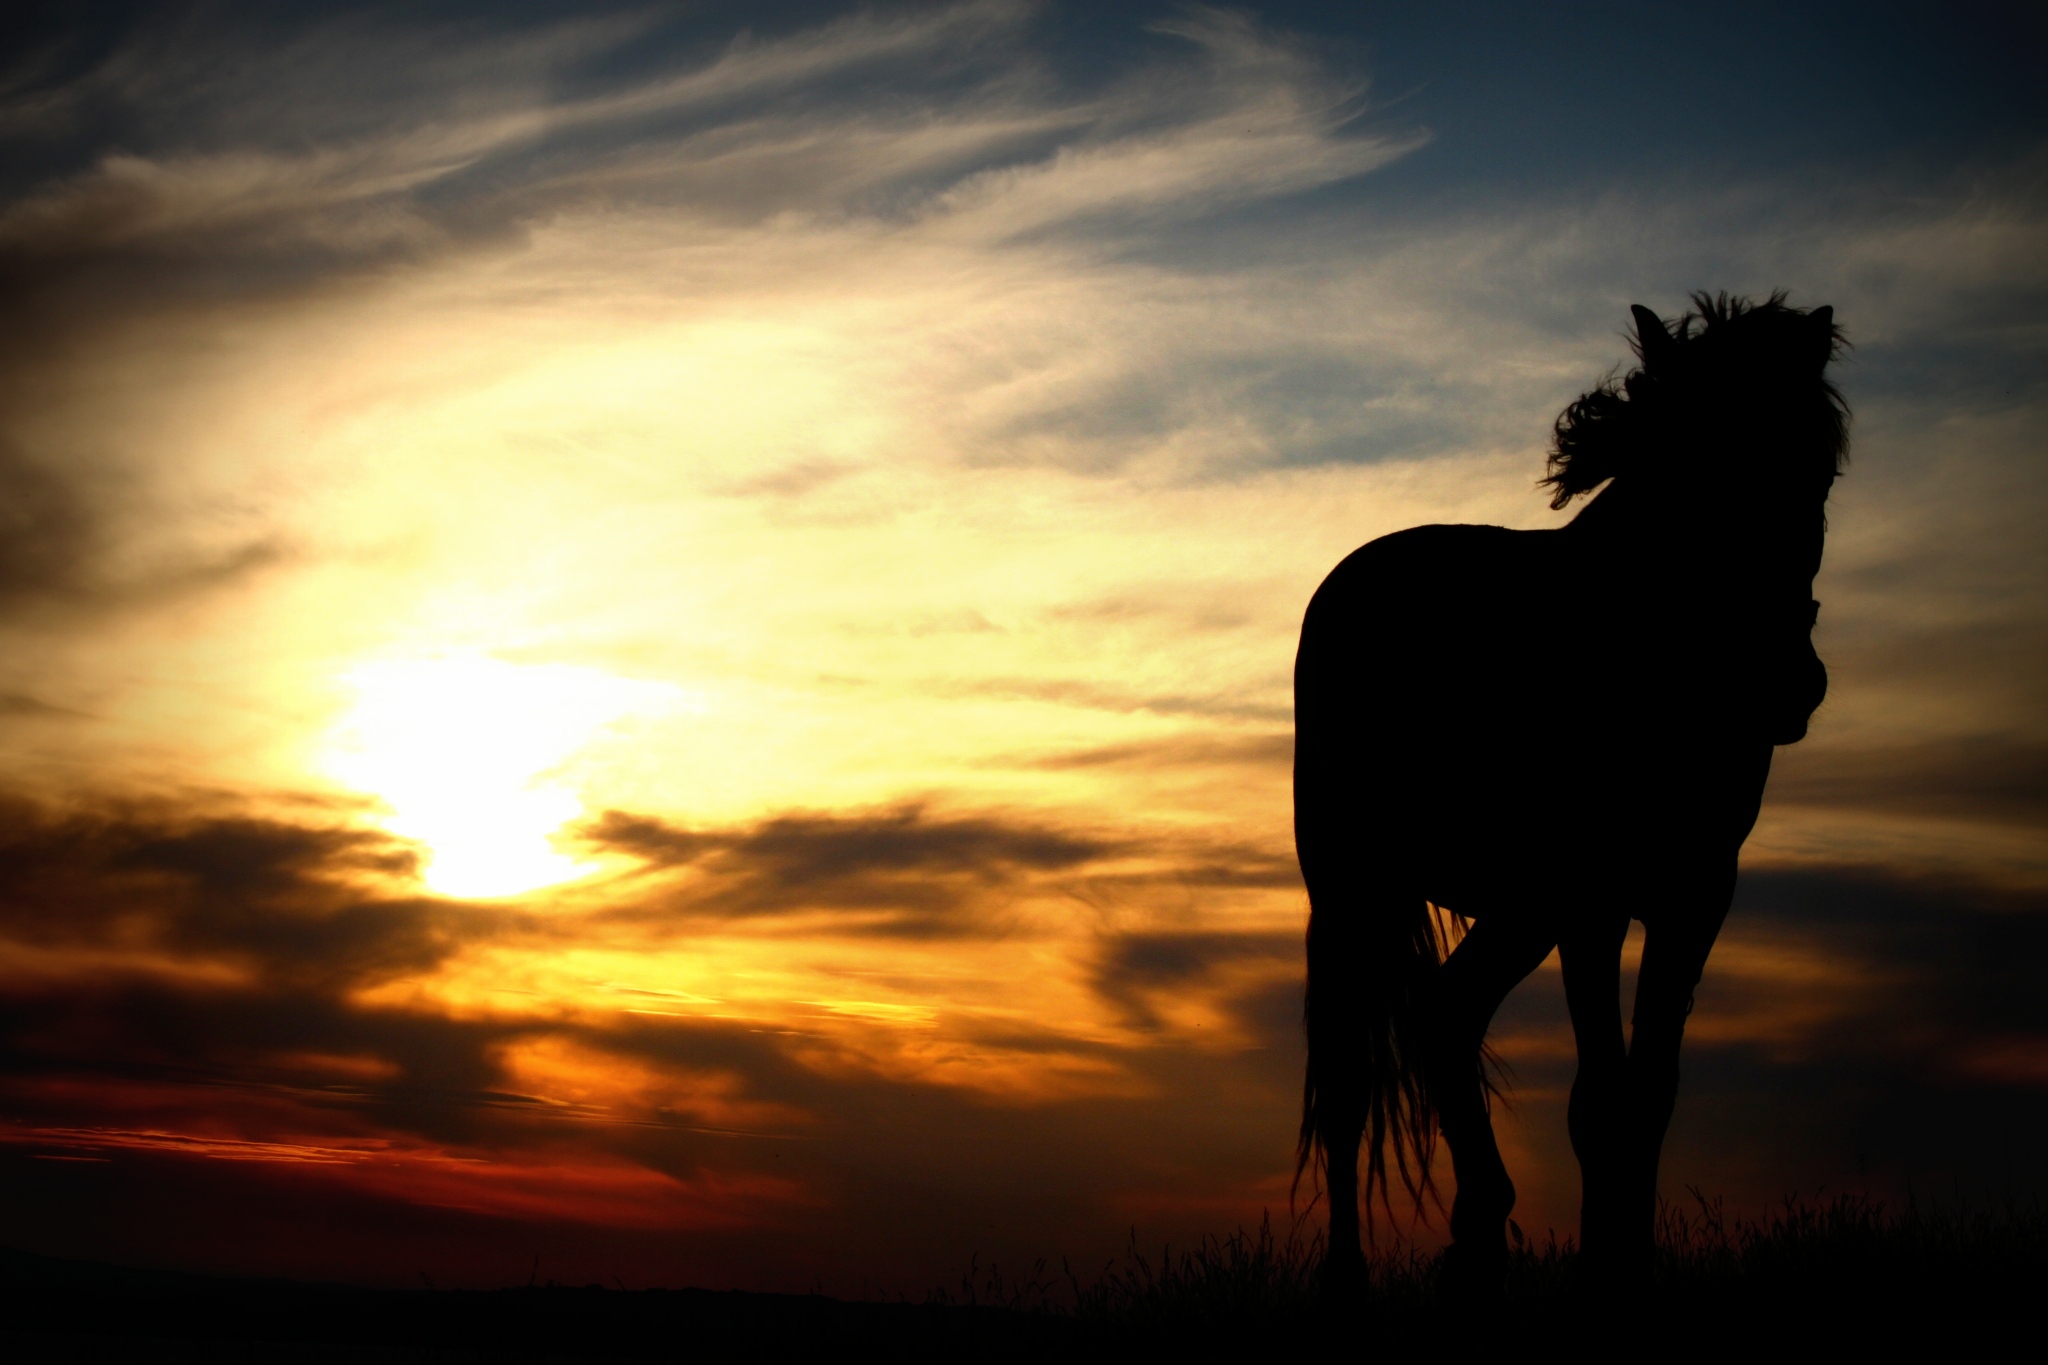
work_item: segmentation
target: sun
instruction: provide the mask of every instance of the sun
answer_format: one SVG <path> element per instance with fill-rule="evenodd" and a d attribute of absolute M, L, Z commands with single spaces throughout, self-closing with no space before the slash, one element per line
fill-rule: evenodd
<path fill-rule="evenodd" d="M 386 829 L 426 846 L 423 880 L 435 892 L 465 899 L 509 896 L 575 879 L 595 869 L 557 849 L 550 837 L 584 813 L 583 797 L 563 771 L 603 729 L 629 716 L 674 709 L 684 698 L 680 688 L 567 665 L 509 663 L 486 655 L 374 661 L 342 675 L 357 701 L 331 737 L 325 770 L 352 788 L 380 799 L 389 810 Z"/>

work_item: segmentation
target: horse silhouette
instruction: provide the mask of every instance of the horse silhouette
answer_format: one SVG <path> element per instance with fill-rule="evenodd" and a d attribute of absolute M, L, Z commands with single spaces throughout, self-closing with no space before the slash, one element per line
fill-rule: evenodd
<path fill-rule="evenodd" d="M 1390 1170 L 1418 1204 L 1438 1200 L 1431 1175 L 1438 1134 L 1448 1146 L 1456 1186 L 1443 1271 L 1453 1284 L 1483 1291 L 1500 1285 L 1515 1191 L 1494 1140 L 1484 1036 L 1499 1004 L 1557 948 L 1578 1052 L 1568 1126 L 1582 1175 L 1581 1264 L 1606 1277 L 1645 1274 L 1652 1245 L 1658 1160 L 1678 1089 L 1680 1041 L 1694 990 L 1731 902 L 1738 851 L 1756 820 L 1774 746 L 1800 740 L 1827 684 L 1810 639 L 1828 493 L 1846 455 L 1847 408 L 1823 373 L 1841 344 L 1830 308 L 1791 308 L 1780 291 L 1762 302 L 1700 293 L 1675 325 L 1635 306 L 1637 368 L 1582 395 L 1557 420 L 1547 483 L 1556 509 L 1599 489 L 1569 524 L 1541 532 L 1456 524 L 1416 527 L 1367 543 L 1332 570 L 1307 606 L 1296 664 L 1295 824 L 1299 861 L 1309 894 L 1306 1079 L 1297 1173 L 1321 1174 L 1330 1203 L 1325 1288 L 1335 1292 L 1361 1281 L 1359 1149 L 1364 1148 L 1364 1203 L 1386 1206 Z M 1621 1033 L 1620 956 L 1631 918 L 1646 926 L 1630 1035 Z"/>

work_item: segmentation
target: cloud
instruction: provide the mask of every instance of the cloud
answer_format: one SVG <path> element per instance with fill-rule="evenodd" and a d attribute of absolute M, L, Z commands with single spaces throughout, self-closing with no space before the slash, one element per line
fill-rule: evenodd
<path fill-rule="evenodd" d="M 203 799 L 180 805 L 141 802 L 59 811 L 10 799 L 0 858 L 0 1025 L 17 1082 L 33 1091 L 68 1073 L 98 1074 L 113 1088 L 215 1084 L 266 1097 L 379 1109 L 395 1121 L 449 1106 L 489 1104 L 498 1070 L 488 1053 L 503 1030 L 451 1020 L 356 1008 L 354 995 L 379 983 L 435 970 L 469 940 L 506 931 L 511 915 L 422 898 L 406 888 L 416 853 L 397 841 L 358 829 L 236 814 L 206 814 Z"/>
<path fill-rule="evenodd" d="M 1209 1033 L 1207 1045 L 1271 1045 L 1268 996 L 1276 992 L 1291 1003 L 1290 1031 L 1299 1027 L 1299 992 L 1303 948 L 1299 934 L 1151 931 L 1106 937 L 1100 946 L 1093 977 L 1095 988 L 1136 1027 L 1147 1032 Z"/>
<path fill-rule="evenodd" d="M 721 1157 L 715 1147 L 736 1133 L 802 1129 L 814 1091 L 773 1040 L 727 1021 L 615 1018 L 609 1027 L 582 1027 L 547 1014 L 472 1019 L 373 999 L 378 985 L 434 975 L 479 942 L 557 941 L 527 913 L 434 900 L 405 890 L 415 851 L 387 837 L 353 828 L 139 802 L 54 812 L 18 799 L 9 802 L 0 865 L 0 1094 L 8 1116 L 0 1142 L 18 1151 L 119 1162 L 139 1159 L 319 1166 L 313 1178 L 401 1207 L 425 1203 L 517 1218 L 626 1227 L 751 1227 L 805 1196 L 790 1175 Z M 669 1135 L 658 1161 L 630 1153 L 641 1129 Z M 161 1187 L 176 1190 L 188 1177 L 166 1172 Z"/>
<path fill-rule="evenodd" d="M 989 889 L 1044 875 L 1066 873 L 1131 852 L 1129 845 L 1012 820 L 928 813 L 924 807 L 913 805 L 867 814 L 783 815 L 740 829 L 697 831 L 613 810 L 585 827 L 584 836 L 600 846 L 632 855 L 654 869 L 687 869 L 698 875 L 678 897 L 695 915 L 743 916 L 831 909 L 873 916 L 870 928 L 891 933 L 986 932 L 995 926 L 969 917 L 986 911 Z"/>
<path fill-rule="evenodd" d="M 1037 766 L 1056 770 L 1099 767 L 1184 768 L 1208 769 L 1238 767 L 1288 769 L 1293 762 L 1294 740 L 1291 730 L 1283 733 L 1220 738 L 1205 731 L 1194 731 L 1156 742 L 1123 744 L 1078 749 L 1019 760 Z"/>
<path fill-rule="evenodd" d="M 315 827 L 264 817 L 190 814 L 152 803 L 65 814 L 17 800 L 8 804 L 6 833 L 0 836 L 0 922 L 12 942 L 58 952 L 119 946 L 129 951 L 204 960 L 251 974 L 268 988 L 333 992 L 433 966 L 463 937 L 465 911 L 408 895 L 366 891 L 363 882 L 374 877 L 394 886 L 416 868 L 416 850 L 387 837 L 341 827 Z"/>
<path fill-rule="evenodd" d="M 694 863 L 708 853 L 727 852 L 756 865 L 779 886 L 796 888 L 872 873 L 971 873 L 988 878 L 1008 868 L 1065 868 L 1102 856 L 1112 846 L 1047 831 L 975 818 L 928 818 L 923 808 L 914 806 L 872 816 L 784 816 L 723 839 L 674 829 L 657 822 L 611 811 L 589 831 L 599 842 L 637 854 L 660 866 Z"/>
<path fill-rule="evenodd" d="M 298 820 L 141 802 L 59 811 L 14 801 L 0 858 L 0 1104 L 0 1159 L 91 1167 L 153 1206 L 187 1210 L 160 1225 L 174 1242 L 194 1220 L 251 1244 L 263 1208 L 354 1207 L 418 1231 L 465 1210 L 494 1236 L 581 1226 L 613 1239 L 649 1229 L 756 1245 L 762 1282 L 780 1283 L 793 1247 L 844 1249 L 871 1227 L 898 1227 L 909 1240 L 890 1253 L 919 1265 L 954 1236 L 915 1210 L 886 1219 L 886 1190 L 929 1185 L 933 1211 L 1051 1188 L 1059 1208 L 1121 1178 L 1123 1159 L 1084 1133 L 1163 1097 L 1091 1017 L 987 1006 L 962 964 L 936 956 L 930 976 L 899 955 L 860 972 L 842 952 L 811 987 L 696 1015 L 671 1010 L 681 992 L 619 987 L 600 1009 L 571 1008 L 565 992 L 512 994 L 485 1010 L 417 990 L 421 984 L 466 985 L 466 954 L 512 952 L 545 969 L 585 970 L 577 956 L 630 936 L 630 920 L 607 916 L 648 889 L 633 878 L 525 908 L 467 906 L 404 893 L 407 847 L 304 810 Z M 841 817 L 793 814 L 710 832 L 615 816 L 605 825 L 621 843 L 681 874 L 723 867 L 722 884 L 792 904 L 866 904 L 932 879 L 962 900 L 946 912 L 978 919 L 1022 880 L 1113 872 L 1133 859 L 1128 840 L 1082 838 L 1024 819 L 904 807 Z M 1212 1045 L 1236 1046 L 1235 1001 L 1257 992 L 1222 943 L 1187 948 L 1205 961 L 1218 1003 L 1158 1015 Z M 1003 976 L 1029 1000 L 1060 973 L 1065 950 L 1034 931 L 1006 949 Z M 1007 1176 L 994 1183 L 969 1155 L 1021 1144 Z M 811 936 L 741 960 L 751 972 L 821 945 Z M 69 1209 L 93 1207 L 101 1186 L 66 1175 Z M 719 1284 L 735 1270 L 695 1261 L 676 1278 Z M 889 1002 L 903 985 L 921 993 L 923 1025 Z M 679 960 L 721 951 L 702 924 Z M 1078 1106 L 1081 1133 L 1032 1114 Z M 903 1143 L 934 1153 L 922 1169 L 903 1168 Z M 1171 880 L 1180 870 L 1153 848 L 1151 877 Z M 475 1274 L 477 1249 L 464 1242 L 455 1278 Z M 1146 964 L 1172 952 L 1156 944 L 1122 954 Z M 11 1236 L 34 1224 L 33 1209 L 15 1208 Z M 501 972 L 479 984 L 517 988 L 520 978 Z M 277 1264 L 314 1265 L 290 1247 Z M 636 940 L 628 956 L 660 968 Z"/>
<path fill-rule="evenodd" d="M 2029 1189 L 2039 1179 L 2038 1156 L 2027 1144 L 2048 1109 L 2048 1090 L 2034 1061 L 2048 1036 L 2048 1019 L 2032 968 L 2048 945 L 2048 903 L 2040 892 L 1956 879 L 1897 877 L 1855 867 L 1744 872 L 1728 930 L 1734 946 L 1796 940 L 1812 972 L 1778 972 L 1782 956 L 1715 953 L 1707 968 L 1688 1041 L 1687 1094 L 1681 1100 L 1681 1159 L 1726 1189 L 1800 1180 L 1804 1185 L 1860 1179 L 1902 1195 L 1907 1184 L 1977 1194 Z"/>
<path fill-rule="evenodd" d="M 171 441 L 148 417 L 120 431 L 129 405 L 204 403 L 195 369 L 227 333 L 387 298 L 453 272 L 548 257 L 547 242 L 567 239 L 569 279 L 532 285 L 596 298 L 641 285 L 642 262 L 616 260 L 616 246 L 638 242 L 677 264 L 703 303 L 760 312 L 752 294 L 777 275 L 786 298 L 857 257 L 876 266 L 881 296 L 951 280 L 996 309 L 1038 290 L 1040 267 L 1058 259 L 1086 270 L 1106 239 L 1361 175 L 1408 148 L 1357 124 L 1357 87 L 1334 82 L 1300 48 L 1236 15 L 1196 10 L 1152 33 L 1138 69 L 1088 78 L 1051 72 L 1031 47 L 1035 6 L 994 3 L 858 12 L 796 31 L 710 42 L 689 26 L 639 9 L 533 23 L 425 16 L 308 16 L 239 23 L 187 14 L 124 17 L 87 39 L 73 33 L 29 55 L 0 94 L 0 138 L 26 171 L 0 201 L 0 301 L 15 323 L 0 341 L 0 393 L 10 407 L 0 453 L 0 613 L 34 602 L 162 602 L 234 585 L 317 547 L 326 527 L 288 525 L 251 478 L 214 484 L 198 472 L 228 432 L 214 421 Z M 959 443 L 978 460 L 1043 459 L 1062 425 L 1084 424 L 1063 461 L 1100 466 L 1104 423 L 1125 422 L 1148 378 L 1096 375 Z M 857 464 L 826 450 L 715 480 L 735 495 L 793 499 L 839 482 Z M 989 265 L 1013 250 L 1023 271 Z"/>
<path fill-rule="evenodd" d="M 466 905 L 412 893 L 413 849 L 360 828 L 134 802 L 60 812 L 13 800 L 0 865 L 0 1032 L 9 1058 L 9 1111 L 43 1135 L 110 1129 L 215 1135 L 223 1143 L 197 1155 L 295 1149 L 324 1127 L 365 1139 L 398 1133 L 441 1144 L 529 1143 L 551 1128 L 654 1129 L 681 1134 L 800 1132 L 863 1086 L 958 1088 L 1022 1104 L 1129 1090 L 1134 1083 L 1097 1011 L 1033 1018 L 1031 1004 L 1089 969 L 1070 953 L 1071 925 L 1014 914 L 1013 901 L 1106 899 L 1130 912 L 1149 897 L 1270 883 L 1278 870 L 1254 850 L 1079 836 L 1024 819 L 942 813 L 915 806 L 840 816 L 794 814 L 704 831 L 612 812 L 588 832 L 655 871 L 517 905 Z M 983 982 L 940 950 L 920 969 L 902 948 L 863 958 L 846 945 L 879 935 L 888 940 L 1008 939 L 1039 963 L 1039 978 Z M 1226 961 L 1232 939 L 1191 937 L 1179 949 L 1210 961 L 1203 1010 L 1227 1027 L 1238 996 L 1265 985 Z M 1132 979 L 1110 994 L 1130 1006 L 1172 983 L 1155 968 L 1166 940 L 1130 941 L 1098 980 Z M 675 988 L 674 962 L 710 964 L 709 995 Z M 751 923 L 805 916 L 800 949 L 784 931 L 749 940 Z"/>
<path fill-rule="evenodd" d="M 2031 985 L 2030 966 L 2048 944 L 2048 895 L 2039 888 L 2011 888 L 1994 882 L 1888 876 L 1872 868 L 1851 867 L 1745 872 L 1737 905 L 1767 920 L 1825 933 L 1841 953 L 1878 962 L 1908 974 L 1917 1000 L 1894 994 L 1873 1003 L 1898 1030 L 1929 1029 L 1929 1039 L 1944 1039 L 1947 1029 L 1990 1032 L 2048 1032 L 2048 1005 Z"/>
<path fill-rule="evenodd" d="M 84 713 L 50 703 L 23 693 L 0 693 L 0 716 L 14 716 L 44 718 L 84 718 Z"/>
<path fill-rule="evenodd" d="M 10 444 L 0 444 L 0 613 L 17 608 L 25 601 L 67 596 L 83 587 L 97 545 L 90 513 L 83 498 L 47 470 L 18 453 Z"/>
<path fill-rule="evenodd" d="M 1292 858 L 1258 846 L 1201 837 L 1081 833 L 1024 816 L 947 814 L 914 804 L 866 813 L 782 815 L 728 829 L 690 829 L 613 810 L 582 828 L 583 836 L 600 847 L 633 856 L 653 871 L 687 873 L 685 879 L 634 897 L 618 915 L 741 917 L 831 912 L 847 916 L 841 929 L 892 934 L 1006 934 L 1014 931 L 1011 902 L 1069 895 L 1092 899 L 1110 889 L 1136 904 L 1165 887 L 1288 889 L 1299 884 Z"/>
<path fill-rule="evenodd" d="M 1769 798 L 1775 803 L 1863 809 L 1946 818 L 1981 818 L 2018 824 L 2048 824 L 2048 747 L 2016 740 L 1961 737 L 1951 739 L 1826 753 L 1812 763 L 1786 763 L 1772 781 Z"/>
<path fill-rule="evenodd" d="M 32 187 L 0 215 L 0 257 L 52 266 L 135 254 L 162 264 L 199 255 L 241 259 L 243 290 L 297 254 L 312 272 L 378 265 L 501 235 L 553 213 L 658 202 L 717 219 L 759 221 L 788 213 L 939 217 L 970 237 L 1008 236 L 1090 218 L 1197 203 L 1201 210 L 1332 182 L 1376 167 L 1413 146 L 1350 129 L 1359 90 L 1332 85 L 1314 60 L 1240 16 L 1200 10 L 1159 28 L 1161 58 L 1104 86 L 1077 87 L 1052 78 L 1022 45 L 1036 7 L 1004 2 L 857 12 L 772 39 L 736 38 L 708 56 L 644 11 L 459 35 L 431 19 L 345 20 L 320 16 L 228 39 L 215 27 L 146 25 L 58 90 L 20 86 L 3 122 L 17 143 L 60 145 L 78 138 L 78 107 L 109 104 L 137 134 L 130 147 Z M 374 99 L 365 96 L 364 71 L 378 72 Z"/>
<path fill-rule="evenodd" d="M 1143 712 L 1166 717 L 1193 717 L 1258 723 L 1291 722 L 1292 704 L 1245 699 L 1240 695 L 1195 695 L 1139 692 L 1116 685 L 1086 680 L 988 678 L 969 685 L 963 690 L 1002 697 L 1034 700 L 1121 713 Z"/>

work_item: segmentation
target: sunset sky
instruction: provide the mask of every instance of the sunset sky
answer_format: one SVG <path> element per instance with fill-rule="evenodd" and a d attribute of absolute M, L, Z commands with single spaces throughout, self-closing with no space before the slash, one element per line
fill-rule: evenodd
<path fill-rule="evenodd" d="M 1535 486 L 1557 410 L 1625 359 L 1629 303 L 1676 315 L 1696 288 L 1831 304 L 1854 347 L 1837 375 L 1856 417 L 1817 595 L 1832 690 L 1805 743 L 1780 753 L 1731 919 L 1698 1002 L 1664 1181 L 1754 1207 L 1793 1190 L 2039 1191 L 2048 1120 L 2048 135 L 2043 24 L 2021 5 L 946 5 L 71 5 L 0 37 L 0 1245 L 141 1264 L 416 1285 L 562 1280 L 919 1293 L 981 1260 L 1075 1259 L 1289 1215 L 1305 905 L 1288 834 L 1292 648 L 1307 595 L 1360 542 L 1418 522 L 1560 523 Z M 1516 1084 L 1502 1130 L 1526 1228 L 1574 1231 L 1578 1185 L 1562 1123 L 1571 1038 L 1550 968 L 1510 999 L 1496 1031 Z M 1742 496 L 1735 452 L 1695 478 L 1702 500 Z"/>

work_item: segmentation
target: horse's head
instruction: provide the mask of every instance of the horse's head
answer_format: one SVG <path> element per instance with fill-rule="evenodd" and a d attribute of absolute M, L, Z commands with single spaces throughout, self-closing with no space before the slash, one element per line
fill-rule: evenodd
<path fill-rule="evenodd" d="M 1812 584 L 1821 560 L 1826 500 L 1846 454 L 1846 407 L 1824 372 L 1842 344 L 1830 308 L 1793 309 L 1779 292 L 1759 304 L 1724 296 L 1694 295 L 1695 309 L 1670 326 L 1645 307 L 1633 308 L 1640 367 L 1585 394 L 1559 417 L 1548 480 L 1557 508 L 1611 478 L 1622 496 L 1616 518 L 1654 561 L 1640 566 L 1662 592 L 1691 601 L 1719 623 L 1701 625 L 1726 647 L 1750 716 L 1777 744 L 1797 741 L 1826 689 L 1825 671 L 1811 646 Z"/>

